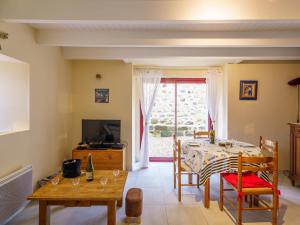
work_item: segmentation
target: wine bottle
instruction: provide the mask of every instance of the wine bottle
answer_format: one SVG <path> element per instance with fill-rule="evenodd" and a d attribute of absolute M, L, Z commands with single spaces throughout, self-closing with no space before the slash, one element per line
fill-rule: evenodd
<path fill-rule="evenodd" d="M 90 153 L 88 156 L 88 163 L 86 169 L 86 180 L 89 181 L 93 181 L 94 177 L 94 169 L 92 161 L 92 156 Z"/>
<path fill-rule="evenodd" d="M 215 131 L 213 126 L 212 124 L 211 129 L 209 133 L 209 136 L 210 144 L 215 144 Z"/>

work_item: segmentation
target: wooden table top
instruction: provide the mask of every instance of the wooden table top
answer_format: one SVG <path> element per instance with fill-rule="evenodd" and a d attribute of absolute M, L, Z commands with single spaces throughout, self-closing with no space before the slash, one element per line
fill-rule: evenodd
<path fill-rule="evenodd" d="M 80 183 L 77 187 L 72 184 L 72 178 L 64 178 L 56 185 L 49 183 L 36 190 L 32 195 L 28 197 L 28 200 L 49 200 L 72 201 L 99 201 L 118 200 L 122 199 L 124 188 L 126 182 L 128 171 L 121 171 L 118 177 L 114 180 L 113 171 L 111 170 L 95 170 L 94 173 L 94 180 L 88 183 L 84 174 L 80 178 Z M 107 177 L 108 181 L 106 185 L 102 189 L 100 182 L 100 178 L 104 176 Z"/>

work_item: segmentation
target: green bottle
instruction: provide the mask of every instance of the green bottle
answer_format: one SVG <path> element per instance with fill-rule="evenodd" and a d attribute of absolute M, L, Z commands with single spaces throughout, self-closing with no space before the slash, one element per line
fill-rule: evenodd
<path fill-rule="evenodd" d="M 215 144 L 215 130 L 212 128 L 209 133 L 209 136 L 210 144 Z"/>
<path fill-rule="evenodd" d="M 92 156 L 90 153 L 88 156 L 88 163 L 86 169 L 86 180 L 89 181 L 93 181 L 94 177 L 94 169 L 92 161 Z"/>

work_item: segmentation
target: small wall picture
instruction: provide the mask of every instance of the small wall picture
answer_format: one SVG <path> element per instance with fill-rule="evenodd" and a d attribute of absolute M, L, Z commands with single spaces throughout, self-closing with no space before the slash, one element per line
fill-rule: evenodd
<path fill-rule="evenodd" d="M 240 83 L 240 100 L 257 100 L 257 99 L 258 81 L 254 80 L 241 80 Z"/>
<path fill-rule="evenodd" d="M 95 89 L 95 102 L 98 103 L 109 103 L 109 89 Z"/>

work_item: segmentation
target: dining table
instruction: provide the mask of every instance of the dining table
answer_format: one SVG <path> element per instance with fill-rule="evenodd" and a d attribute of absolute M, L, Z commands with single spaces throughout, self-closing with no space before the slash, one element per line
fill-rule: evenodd
<path fill-rule="evenodd" d="M 224 172 L 234 171 L 237 167 L 238 157 L 239 152 L 241 152 L 243 156 L 254 157 L 270 156 L 270 152 L 262 151 L 259 147 L 252 144 L 235 140 L 216 140 L 214 144 L 211 144 L 208 138 L 201 138 L 197 139 L 193 139 L 182 141 L 182 146 L 183 162 L 190 168 L 192 172 L 199 175 L 200 179 L 200 185 L 204 185 L 203 201 L 205 209 L 210 207 L 210 179 L 213 174 L 218 174 Z M 262 172 L 259 176 L 268 181 L 269 181 L 268 174 Z"/>
<path fill-rule="evenodd" d="M 124 187 L 126 182 L 128 171 L 120 171 L 119 175 L 115 177 L 112 170 L 94 170 L 94 181 L 87 181 L 84 174 L 77 178 L 79 180 L 75 183 L 73 178 L 66 178 L 60 177 L 58 184 L 49 183 L 36 190 L 33 194 L 28 197 L 28 200 L 35 200 L 39 202 L 39 225 L 50 225 L 50 213 L 49 206 L 54 205 L 61 205 L 67 207 L 89 207 L 95 205 L 102 205 L 107 206 L 107 225 L 116 225 L 116 206 L 122 206 L 122 202 Z M 100 179 L 104 177 L 106 181 L 105 185 L 101 184 Z"/>

